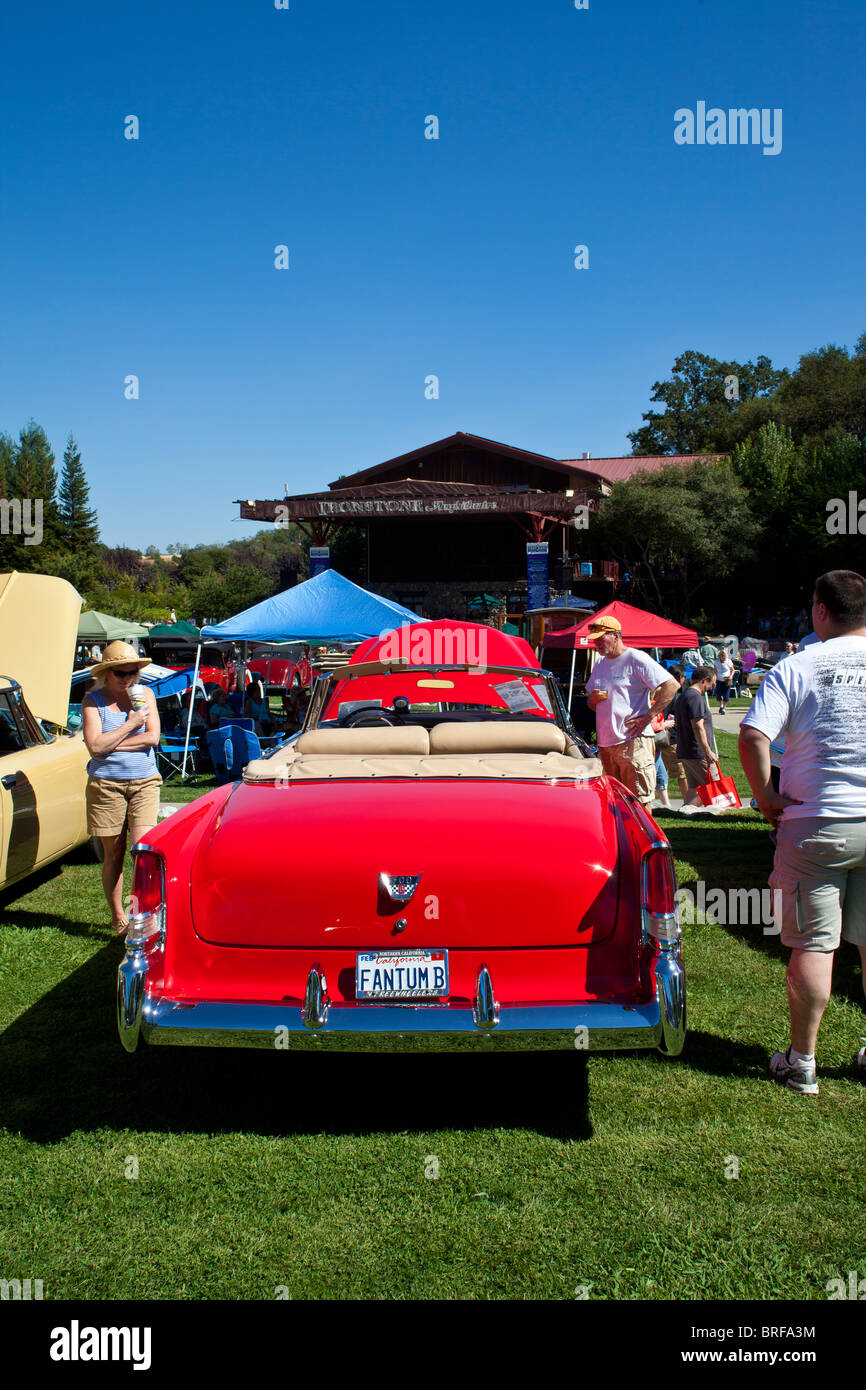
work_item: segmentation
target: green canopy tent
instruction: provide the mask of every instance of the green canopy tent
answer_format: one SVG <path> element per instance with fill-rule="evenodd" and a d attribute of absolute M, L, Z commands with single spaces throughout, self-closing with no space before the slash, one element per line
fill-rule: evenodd
<path fill-rule="evenodd" d="M 134 621 L 117 618 L 94 610 L 82 612 L 79 621 L 77 635 L 77 643 L 98 642 L 106 642 L 116 640 L 127 640 L 133 637 L 143 637 L 148 635 L 148 629 Z"/>
<path fill-rule="evenodd" d="M 197 641 L 200 635 L 200 630 L 192 623 L 186 620 L 181 620 L 171 624 L 158 624 L 149 629 L 148 635 L 151 640 L 165 639 L 177 641 Z"/>
<path fill-rule="evenodd" d="M 490 595 L 486 593 L 482 593 L 470 598 L 467 602 L 467 608 L 488 607 L 506 607 L 506 599 Z"/>

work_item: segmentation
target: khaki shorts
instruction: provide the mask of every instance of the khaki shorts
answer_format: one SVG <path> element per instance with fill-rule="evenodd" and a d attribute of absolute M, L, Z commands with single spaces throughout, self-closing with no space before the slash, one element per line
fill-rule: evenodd
<path fill-rule="evenodd" d="M 126 830 L 127 815 L 130 824 L 136 826 L 152 826 L 158 823 L 159 791 L 163 779 L 158 774 L 144 779 L 119 780 L 89 777 L 86 790 L 87 822 L 88 835 L 115 836 Z"/>
<path fill-rule="evenodd" d="M 632 740 L 599 748 L 598 752 L 605 774 L 617 778 L 648 808 L 652 807 L 656 786 L 655 758 L 656 754 L 654 737 L 640 736 Z"/>
<path fill-rule="evenodd" d="M 698 787 L 707 783 L 709 779 L 709 768 L 716 765 L 716 759 L 708 760 L 704 757 L 694 759 L 683 759 L 681 764 L 686 778 L 689 793 L 695 791 Z"/>
<path fill-rule="evenodd" d="M 790 819 L 783 814 L 777 827 L 777 845 L 769 884 L 776 892 L 780 901 L 776 921 L 781 920 L 780 939 L 787 947 L 823 952 L 837 950 L 841 939 L 866 947 L 866 819 L 843 820 L 809 817 Z"/>
<path fill-rule="evenodd" d="M 660 750 L 664 765 L 670 777 L 678 780 L 685 777 L 685 771 L 678 757 L 676 747 L 672 745 L 668 746 L 663 746 Z"/>

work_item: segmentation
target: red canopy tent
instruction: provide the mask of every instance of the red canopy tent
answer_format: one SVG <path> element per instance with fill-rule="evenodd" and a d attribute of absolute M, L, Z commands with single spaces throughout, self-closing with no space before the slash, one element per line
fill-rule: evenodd
<path fill-rule="evenodd" d="M 623 642 L 628 646 L 645 649 L 654 648 L 667 648 L 686 649 L 699 646 L 696 631 L 671 622 L 654 614 L 615 600 L 574 627 L 546 634 L 543 646 L 555 648 L 584 648 L 592 645 L 593 640 L 589 636 L 589 629 L 598 618 L 607 616 L 617 619 L 621 625 Z"/>
<path fill-rule="evenodd" d="M 659 648 L 686 649 L 699 646 L 696 631 L 671 622 L 654 614 L 615 600 L 574 627 L 544 635 L 543 647 L 573 650 L 569 696 L 570 704 L 576 653 L 578 649 L 594 647 L 594 640 L 589 634 L 590 626 L 602 616 L 613 617 L 621 623 L 623 641 L 626 646 L 644 649 Z"/>

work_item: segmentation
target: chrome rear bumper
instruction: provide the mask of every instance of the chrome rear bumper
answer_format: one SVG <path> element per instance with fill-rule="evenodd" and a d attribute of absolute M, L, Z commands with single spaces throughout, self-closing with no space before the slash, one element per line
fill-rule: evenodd
<path fill-rule="evenodd" d="M 635 1006 L 611 1003 L 496 1005 L 487 996 L 487 979 L 473 1007 L 432 1004 L 349 1004 L 328 1002 L 326 981 L 317 966 L 312 966 L 304 1005 L 284 1003 L 187 1002 L 145 995 L 146 954 L 130 954 L 119 969 L 117 1009 L 120 1038 L 127 1051 L 135 1051 L 139 1036 L 152 1045 L 263 1047 L 279 1050 L 307 1051 L 388 1052 L 491 1050 L 537 1051 L 544 1050 L 612 1051 L 656 1048 L 673 1057 L 681 1052 L 685 1034 L 684 978 L 680 956 L 663 953 L 657 963 L 657 996 L 651 1003 Z"/>

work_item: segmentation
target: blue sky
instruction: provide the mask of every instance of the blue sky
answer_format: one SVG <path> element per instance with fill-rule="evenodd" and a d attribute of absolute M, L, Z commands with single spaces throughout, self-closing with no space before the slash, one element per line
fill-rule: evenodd
<path fill-rule="evenodd" d="M 44 426 L 60 460 L 68 431 L 78 440 L 106 543 L 145 546 L 242 538 L 257 528 L 238 521 L 233 499 L 308 490 L 461 429 L 554 456 L 627 454 L 654 382 L 686 347 L 741 361 L 765 352 L 779 366 L 824 343 L 853 344 L 866 325 L 863 271 L 866 13 L 861 0 L 594 1 L 578 12 L 572 0 L 294 1 L 283 11 L 270 0 L 184 0 L 75 6 L 50 2 L 7 8 L 3 34 L 2 345 L 0 428 L 14 435 L 31 416 Z M 782 153 L 766 157 L 759 146 L 676 146 L 675 109 L 708 105 L 783 109 Z M 589 246 L 589 269 L 574 269 L 573 247 Z M 140 139 L 124 139 L 124 117 L 138 115 Z M 289 270 L 274 269 L 276 245 L 289 246 Z M 124 399 L 127 375 L 140 377 L 140 399 Z M 439 140 L 424 139 L 426 115 L 439 117 Z M 439 400 L 424 398 L 427 375 L 439 376 Z"/>

